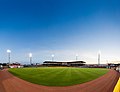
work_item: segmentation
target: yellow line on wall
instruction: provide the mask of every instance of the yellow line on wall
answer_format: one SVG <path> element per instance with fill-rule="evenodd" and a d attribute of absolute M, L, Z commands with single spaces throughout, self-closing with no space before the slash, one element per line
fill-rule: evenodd
<path fill-rule="evenodd" d="M 115 87 L 113 92 L 120 92 L 120 77 Z"/>

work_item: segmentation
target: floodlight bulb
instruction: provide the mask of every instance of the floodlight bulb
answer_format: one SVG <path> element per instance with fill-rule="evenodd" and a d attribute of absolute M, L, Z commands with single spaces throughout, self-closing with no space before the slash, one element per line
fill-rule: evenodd
<path fill-rule="evenodd" d="M 53 53 L 52 56 L 53 57 L 54 57 Z"/>
<path fill-rule="evenodd" d="M 78 55 L 79 54 L 76 54 L 76 58 Z"/>
<path fill-rule="evenodd" d="M 32 57 L 32 53 L 29 53 L 29 57 Z"/>
<path fill-rule="evenodd" d="M 8 48 L 7 53 L 11 53 L 11 49 L 10 51 Z"/>

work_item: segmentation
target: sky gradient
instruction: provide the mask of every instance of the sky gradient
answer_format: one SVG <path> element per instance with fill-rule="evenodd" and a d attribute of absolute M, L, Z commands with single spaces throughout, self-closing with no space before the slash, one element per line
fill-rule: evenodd
<path fill-rule="evenodd" d="M 75 60 L 75 55 L 78 54 L 78 59 L 86 61 L 88 63 L 97 63 L 97 54 L 100 49 L 101 51 L 101 63 L 106 63 L 108 59 L 109 62 L 114 61 L 119 61 L 120 59 L 119 55 L 120 51 L 119 49 L 120 43 L 120 0 L 0 0 L 0 62 L 7 62 L 7 55 L 6 50 L 9 49 L 12 51 L 11 56 L 11 61 L 14 62 L 29 63 L 28 53 L 33 53 L 33 62 L 38 62 L 42 63 L 45 60 L 51 60 L 51 54 L 55 54 L 55 60 L 60 61 L 64 61 Z"/>

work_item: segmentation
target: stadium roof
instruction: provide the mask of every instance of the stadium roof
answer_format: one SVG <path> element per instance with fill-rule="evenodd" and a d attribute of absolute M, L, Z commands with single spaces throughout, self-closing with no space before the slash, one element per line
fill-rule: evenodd
<path fill-rule="evenodd" d="M 87 63 L 83 61 L 46 61 L 43 63 L 58 63 L 56 62 L 61 63 L 76 63 L 78 62 L 83 63 Z"/>

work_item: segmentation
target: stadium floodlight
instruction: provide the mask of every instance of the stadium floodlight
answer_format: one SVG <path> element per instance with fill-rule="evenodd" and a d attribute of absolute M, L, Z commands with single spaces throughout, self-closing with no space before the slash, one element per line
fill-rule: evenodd
<path fill-rule="evenodd" d="M 9 65 L 10 63 L 11 55 L 10 57 L 11 53 L 11 50 L 8 49 L 7 51 L 8 55 L 8 61 Z"/>
<path fill-rule="evenodd" d="M 54 54 L 50 55 L 52 56 L 52 61 L 54 61 Z"/>
<path fill-rule="evenodd" d="M 10 51 L 8 48 L 7 53 L 11 53 L 11 49 Z"/>
<path fill-rule="evenodd" d="M 100 63 L 101 51 L 99 49 L 98 54 L 98 66 Z"/>
<path fill-rule="evenodd" d="M 76 62 L 78 59 L 78 54 L 76 54 Z"/>
<path fill-rule="evenodd" d="M 32 64 L 32 53 L 29 53 L 29 56 L 30 64 Z"/>
<path fill-rule="evenodd" d="M 32 57 L 32 53 L 29 53 L 29 57 Z"/>

